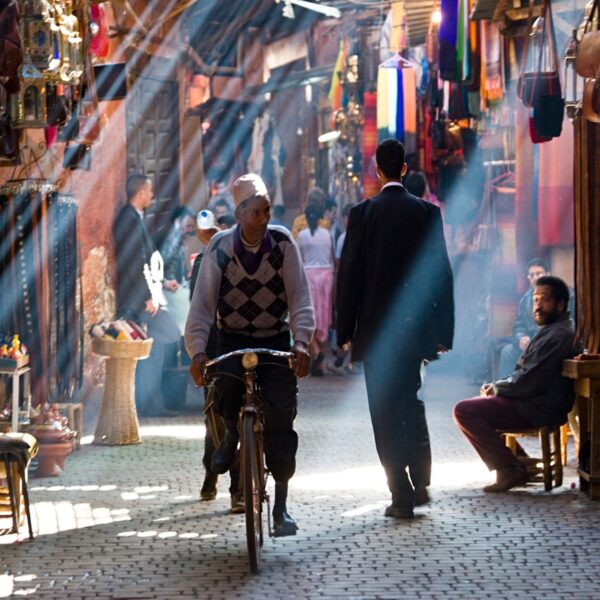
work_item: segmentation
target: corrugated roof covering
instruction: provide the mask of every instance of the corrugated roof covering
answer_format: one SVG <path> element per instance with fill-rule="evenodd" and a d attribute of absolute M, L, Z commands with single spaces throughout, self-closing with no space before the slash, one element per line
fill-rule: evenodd
<path fill-rule="evenodd" d="M 475 0 L 470 16 L 470 19 L 474 21 L 479 20 L 490 20 L 493 18 L 496 8 L 498 4 L 499 0 Z"/>
<path fill-rule="evenodd" d="M 405 0 L 404 7 L 406 17 L 407 29 L 407 40 L 410 47 L 418 46 L 425 43 L 426 37 L 428 31 L 434 7 L 434 0 Z"/>

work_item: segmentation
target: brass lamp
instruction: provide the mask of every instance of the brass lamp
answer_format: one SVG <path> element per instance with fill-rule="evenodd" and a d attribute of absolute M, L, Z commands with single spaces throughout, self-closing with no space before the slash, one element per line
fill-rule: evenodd
<path fill-rule="evenodd" d="M 577 39 L 577 30 L 574 29 L 568 43 L 563 57 L 564 61 L 564 98 L 566 113 L 568 117 L 571 121 L 576 117 L 581 108 L 581 104 L 583 88 L 580 78 L 576 70 L 575 64 L 577 55 L 578 40 Z"/>
<path fill-rule="evenodd" d="M 10 110 L 14 128 L 45 128 L 47 118 L 46 99 L 46 86 L 44 77 L 31 61 L 30 55 L 26 54 L 24 60 L 21 70 L 21 85 L 19 93 L 11 95 L 11 101 Z"/>

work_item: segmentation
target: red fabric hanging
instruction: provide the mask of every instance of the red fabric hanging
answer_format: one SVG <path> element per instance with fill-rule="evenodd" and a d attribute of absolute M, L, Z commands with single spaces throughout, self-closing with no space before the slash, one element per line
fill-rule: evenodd
<path fill-rule="evenodd" d="M 365 92 L 364 97 L 364 121 L 362 141 L 362 162 L 363 184 L 363 198 L 368 198 L 377 194 L 379 190 L 379 186 L 375 172 L 375 159 L 374 157 L 377 144 L 378 133 L 377 128 L 377 92 Z"/>
<path fill-rule="evenodd" d="M 574 244 L 574 170 L 573 166 L 574 148 L 574 138 L 572 125 L 565 116 L 561 136 L 539 146 L 539 176 L 538 199 L 538 232 L 540 245 L 552 247 L 563 246 L 569 246 Z"/>

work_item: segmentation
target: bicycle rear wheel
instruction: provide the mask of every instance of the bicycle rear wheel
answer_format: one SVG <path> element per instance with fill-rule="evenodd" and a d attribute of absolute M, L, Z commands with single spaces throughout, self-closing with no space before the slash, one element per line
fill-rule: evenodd
<path fill-rule="evenodd" d="M 247 543 L 250 571 L 254 573 L 258 573 L 263 536 L 262 529 L 262 500 L 264 484 L 264 475 L 262 467 L 262 458 L 260 454 L 260 445 L 254 431 L 256 415 L 246 412 L 243 417 L 243 475 L 244 497 Z"/>

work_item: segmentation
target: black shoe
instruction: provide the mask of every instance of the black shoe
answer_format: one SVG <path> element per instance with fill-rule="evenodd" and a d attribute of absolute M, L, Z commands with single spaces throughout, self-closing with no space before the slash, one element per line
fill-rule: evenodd
<path fill-rule="evenodd" d="M 487 493 L 500 493 L 505 492 L 515 487 L 524 486 L 528 481 L 528 476 L 526 468 L 520 466 L 509 467 L 505 469 L 501 469 L 497 471 L 497 479 L 496 483 L 484 487 L 483 491 Z"/>
<path fill-rule="evenodd" d="M 414 493 L 414 507 L 426 505 L 430 502 L 430 497 L 427 488 L 424 486 L 416 486 Z"/>
<path fill-rule="evenodd" d="M 231 496 L 231 505 L 230 512 L 234 514 L 240 514 L 245 513 L 245 508 L 244 499 L 242 495 L 238 493 L 232 493 Z"/>
<path fill-rule="evenodd" d="M 274 537 L 282 537 L 296 535 L 298 528 L 297 524 L 290 516 L 285 510 L 284 512 L 278 515 L 273 514 L 274 524 Z"/>
<path fill-rule="evenodd" d="M 215 473 L 207 471 L 205 475 L 204 481 L 201 490 L 200 495 L 201 501 L 210 501 L 215 499 L 217 495 L 217 490 L 216 488 L 218 479 L 218 475 Z"/>
<path fill-rule="evenodd" d="M 390 517 L 398 519 L 414 519 L 414 512 L 412 507 L 393 503 L 385 509 L 384 515 L 387 517 Z"/>
<path fill-rule="evenodd" d="M 235 431 L 226 428 L 224 438 L 220 445 L 215 450 L 213 454 L 211 468 L 216 474 L 223 474 L 229 469 L 233 461 L 238 444 L 239 438 L 239 434 Z"/>

